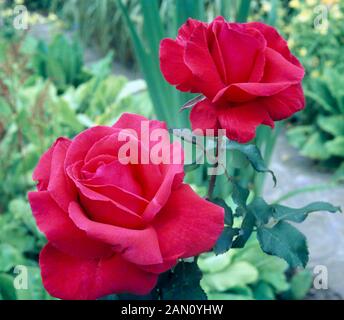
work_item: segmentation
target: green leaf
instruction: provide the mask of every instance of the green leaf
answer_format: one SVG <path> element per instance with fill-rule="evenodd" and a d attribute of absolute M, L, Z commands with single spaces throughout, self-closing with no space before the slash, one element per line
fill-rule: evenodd
<path fill-rule="evenodd" d="M 333 135 L 334 136 L 344 136 L 344 115 L 335 115 L 333 116 L 327 116 L 329 117 L 320 116 L 317 118 L 317 122 L 321 129 Z"/>
<path fill-rule="evenodd" d="M 266 224 L 268 223 L 273 214 L 273 210 L 270 205 L 267 204 L 262 198 L 258 197 L 257 196 L 250 204 L 248 208 L 256 218 L 257 225 Z"/>
<path fill-rule="evenodd" d="M 311 289 L 313 281 L 313 277 L 310 271 L 308 270 L 301 270 L 292 277 L 290 284 L 290 294 L 292 299 L 299 300 L 303 299 L 309 291 Z"/>
<path fill-rule="evenodd" d="M 325 211 L 334 213 L 339 211 L 341 212 L 340 207 L 336 207 L 329 203 L 325 202 L 314 202 L 304 207 L 296 209 L 280 205 L 272 205 L 273 212 L 272 215 L 277 221 L 282 220 L 286 220 L 300 223 L 304 221 L 307 217 L 309 213 L 320 211 Z"/>
<path fill-rule="evenodd" d="M 344 136 L 338 136 L 336 138 L 325 143 L 325 146 L 327 150 L 330 154 L 335 156 L 344 157 Z"/>
<path fill-rule="evenodd" d="M 286 260 L 291 267 L 301 266 L 305 267 L 308 261 L 308 251 L 306 239 L 304 235 L 294 227 L 288 223 L 281 221 L 275 225 L 271 228 L 263 227 L 259 227 L 257 231 L 257 236 L 262 249 L 266 253 L 271 255 L 275 255 L 282 258 Z"/>
<path fill-rule="evenodd" d="M 6 274 L 0 274 L 0 298 L 1 296 L 3 300 L 17 300 L 16 291 L 13 284 L 13 279 L 15 279 L 11 276 Z"/>
<path fill-rule="evenodd" d="M 233 241 L 233 237 L 238 234 L 238 229 L 236 229 L 228 226 L 226 227 L 225 227 L 222 233 L 218 239 L 214 247 L 214 251 L 216 255 L 221 254 L 229 250 L 231 247 Z"/>
<path fill-rule="evenodd" d="M 245 155 L 252 166 L 257 172 L 265 173 L 269 173 L 271 174 L 273 179 L 274 185 L 276 185 L 277 181 L 275 176 L 272 170 L 268 169 L 257 146 L 252 144 L 240 144 L 234 141 L 228 141 L 226 145 L 226 149 L 231 150 L 236 150 L 241 152 Z"/>
<path fill-rule="evenodd" d="M 196 262 L 191 263 L 183 262 L 179 262 L 172 272 L 167 272 L 167 279 L 160 288 L 162 300 L 206 300 L 207 297 L 200 285 L 202 274 L 198 267 Z"/>
<path fill-rule="evenodd" d="M 202 281 L 202 286 L 208 291 L 213 291 L 224 292 L 230 289 L 240 287 L 256 282 L 258 278 L 258 272 L 256 268 L 250 264 L 244 261 L 240 261 L 233 263 L 223 270 L 219 272 L 213 273 L 209 273 L 204 275 Z"/>
<path fill-rule="evenodd" d="M 0 243 L 0 272 L 6 272 L 10 270 L 15 266 L 20 264 L 23 262 L 23 258 L 20 252 L 21 251 L 16 250 L 14 247 L 9 244 L 5 243 Z"/>
<path fill-rule="evenodd" d="M 287 134 L 288 142 L 293 146 L 300 149 L 304 146 L 307 141 L 309 137 L 316 129 L 314 126 L 309 125 L 306 125 L 302 126 L 298 126 L 290 128 L 287 132 Z"/>
<path fill-rule="evenodd" d="M 254 286 L 253 290 L 254 294 L 254 298 L 257 300 L 273 300 L 275 299 L 275 295 L 273 290 L 271 286 L 265 282 L 264 281 L 260 281 Z"/>
<path fill-rule="evenodd" d="M 325 146 L 325 140 L 319 132 L 314 132 L 308 139 L 306 143 L 303 146 L 300 152 L 303 155 L 310 158 L 320 160 L 325 160 L 329 158 L 330 154 Z"/>

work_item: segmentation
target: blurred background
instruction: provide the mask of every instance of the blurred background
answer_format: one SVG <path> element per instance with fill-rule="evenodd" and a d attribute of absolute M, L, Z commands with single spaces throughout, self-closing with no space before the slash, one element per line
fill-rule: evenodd
<path fill-rule="evenodd" d="M 266 161 L 277 176 L 278 182 L 276 189 L 264 175 L 255 173 L 234 155 L 230 155 L 231 175 L 240 176 L 241 181 L 256 195 L 263 194 L 268 201 L 300 207 L 314 200 L 328 201 L 344 208 L 344 4 L 341 0 L 81 0 L 24 0 L 10 1 L 0 0 L 0 299 L 52 299 L 42 287 L 38 264 L 38 254 L 45 242 L 44 236 L 37 230 L 26 196 L 27 192 L 34 189 L 31 173 L 41 155 L 58 136 L 72 137 L 82 130 L 93 125 L 112 124 L 122 112 L 133 112 L 166 121 L 170 127 L 188 127 L 188 110 L 181 114 L 177 111 L 192 95 L 179 92 L 165 82 L 159 70 L 158 49 L 160 40 L 165 37 L 175 37 L 178 29 L 189 17 L 209 21 L 220 14 L 230 21 L 262 21 L 276 27 L 287 40 L 290 48 L 306 68 L 304 87 L 307 103 L 306 109 L 287 121 L 281 123 L 272 131 L 266 127 L 259 128 L 256 140 Z M 307 270 L 290 270 L 284 261 L 263 253 L 253 237 L 245 249 L 234 249 L 221 256 L 203 255 L 198 262 L 203 274 L 202 285 L 210 299 L 341 299 L 344 295 L 344 216 L 321 213 L 313 215 L 300 227 L 307 237 L 310 250 L 310 262 Z M 328 273 L 328 290 L 313 289 L 314 267 L 324 265 Z M 188 180 L 200 193 L 204 192 L 205 171 L 201 168 L 188 174 Z M 17 265 L 27 266 L 29 283 L 27 288 L 15 288 L 12 283 L 18 273 Z M 230 202 L 230 187 L 220 178 L 215 191 Z"/>

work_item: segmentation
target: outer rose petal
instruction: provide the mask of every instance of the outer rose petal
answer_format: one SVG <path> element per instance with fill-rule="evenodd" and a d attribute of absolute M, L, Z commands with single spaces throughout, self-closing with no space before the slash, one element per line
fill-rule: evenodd
<path fill-rule="evenodd" d="M 276 29 L 270 26 L 260 22 L 250 22 L 246 24 L 247 26 L 255 28 L 261 32 L 264 36 L 267 41 L 267 45 L 281 54 L 289 61 L 296 65 L 300 67 L 302 67 L 302 66 L 296 57 L 292 55 L 288 47 L 287 41 L 278 33 Z"/>
<path fill-rule="evenodd" d="M 120 255 L 116 254 L 106 258 L 99 259 L 83 260 L 67 255 L 60 251 L 50 244 L 47 244 L 43 249 L 40 255 L 40 265 L 44 287 L 52 295 L 58 298 L 70 300 L 77 300 L 96 299 L 109 294 L 118 293 L 148 294 L 154 287 L 157 281 L 157 275 L 143 271 L 134 265 L 124 260 Z"/>
<path fill-rule="evenodd" d="M 64 138 L 60 138 L 56 141 L 52 156 L 50 177 L 48 185 L 48 190 L 51 196 L 56 202 L 64 211 L 68 210 L 69 203 L 76 199 L 76 192 L 75 188 L 67 177 L 65 172 L 64 165 L 65 156 L 68 149 L 72 141 Z"/>
<path fill-rule="evenodd" d="M 183 184 L 180 188 L 174 191 L 171 195 L 166 205 L 156 217 L 153 223 L 158 235 L 161 251 L 164 257 L 173 257 L 178 256 L 182 258 L 190 257 L 206 251 L 212 248 L 222 231 L 224 226 L 224 209 L 214 204 L 203 199 L 193 191 L 189 185 Z"/>
<path fill-rule="evenodd" d="M 187 42 L 185 50 L 184 60 L 194 76 L 193 85 L 193 92 L 202 92 L 206 96 L 210 98 L 214 97 L 218 91 L 222 89 L 224 85 L 218 72 L 215 64 L 209 52 L 207 40 L 207 28 L 203 25 L 199 25 L 194 31 L 189 41 Z"/>
<path fill-rule="evenodd" d="M 154 130 L 157 129 L 163 129 L 167 130 L 167 128 L 166 123 L 161 121 L 155 120 L 149 120 L 143 116 L 135 114 L 127 113 L 123 113 L 116 123 L 112 126 L 112 128 L 123 129 L 133 129 L 137 132 L 138 136 L 138 139 L 141 140 L 148 139 L 148 137 L 142 137 L 141 134 L 141 129 L 142 123 L 143 121 L 148 122 L 149 122 L 149 133 Z"/>
<path fill-rule="evenodd" d="M 50 175 L 51 164 L 53 152 L 56 145 L 61 138 L 58 138 L 54 143 L 41 157 L 33 173 L 32 179 L 35 181 L 38 181 L 37 188 L 39 191 L 43 191 L 47 189 L 49 181 Z"/>
<path fill-rule="evenodd" d="M 305 105 L 305 100 L 301 84 L 297 84 L 292 86 L 285 90 L 273 96 L 260 99 L 261 103 L 268 112 L 271 118 L 276 121 L 284 119 L 289 117 L 295 113 L 303 109 Z"/>
<path fill-rule="evenodd" d="M 194 30 L 200 25 L 207 26 L 207 24 L 197 20 L 190 18 L 188 18 L 186 22 L 180 27 L 178 31 L 177 40 L 180 44 L 185 45 L 186 43 L 190 38 Z"/>
<path fill-rule="evenodd" d="M 188 81 L 192 78 L 192 74 L 189 68 L 185 64 L 183 57 L 184 53 L 184 48 L 177 42 L 171 39 L 163 39 L 160 44 L 160 67 L 163 74 L 165 78 L 169 83 L 173 85 L 177 85 L 182 84 Z M 188 91 L 192 89 L 188 88 L 189 89 L 183 91 Z"/>
<path fill-rule="evenodd" d="M 90 220 L 84 213 L 78 203 L 75 202 L 70 204 L 69 212 L 69 216 L 80 229 L 86 232 L 89 237 L 111 245 L 115 251 L 121 253 L 125 259 L 136 264 L 144 265 L 159 264 L 163 262 L 156 233 L 154 229 L 149 226 L 144 229 L 138 229 L 138 230 L 119 227 L 101 223 Z"/>
<path fill-rule="evenodd" d="M 203 132 L 203 134 L 205 134 L 207 129 L 212 129 L 216 130 L 218 126 L 217 120 L 217 116 L 214 104 L 212 104 L 210 100 L 206 99 L 205 99 L 195 105 L 192 109 L 190 115 L 190 119 L 192 127 L 192 131 L 193 130 L 201 129 Z"/>
<path fill-rule="evenodd" d="M 58 248 L 69 254 L 83 258 L 94 258 L 106 256 L 111 252 L 110 246 L 104 244 L 96 240 L 90 239 L 85 232 L 76 227 L 71 219 L 69 218 L 68 213 L 64 212 L 55 202 L 46 190 L 41 192 L 29 192 L 28 196 L 31 207 L 39 229 L 46 235 L 48 240 L 54 244 Z"/>
<path fill-rule="evenodd" d="M 291 84 L 295 84 L 300 82 L 304 76 L 304 71 L 303 67 L 296 66 L 284 58 L 283 56 L 273 49 L 267 48 L 266 51 L 266 62 L 265 66 L 264 75 L 261 82 L 266 83 L 264 82 L 271 83 L 288 82 Z"/>
<path fill-rule="evenodd" d="M 227 136 L 230 140 L 234 140 L 240 143 L 245 143 L 249 141 L 254 138 L 257 126 L 261 124 L 265 124 L 274 127 L 274 123 L 270 117 L 268 113 L 261 104 L 258 99 L 257 100 L 242 104 L 235 107 L 221 108 L 218 112 L 218 118 L 222 128 L 226 129 Z"/>

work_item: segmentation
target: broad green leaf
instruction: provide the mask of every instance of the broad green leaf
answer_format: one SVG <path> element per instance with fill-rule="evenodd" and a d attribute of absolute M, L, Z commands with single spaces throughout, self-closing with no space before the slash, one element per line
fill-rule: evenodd
<path fill-rule="evenodd" d="M 336 137 L 337 136 L 344 136 L 344 115 L 336 115 L 332 116 L 327 116 L 329 117 L 320 116 L 317 118 L 317 122 L 321 129 L 331 134 Z"/>
<path fill-rule="evenodd" d="M 334 139 L 329 141 L 325 143 L 325 146 L 328 152 L 332 155 L 342 157 L 344 158 L 344 134 L 343 136 L 339 136 Z"/>
<path fill-rule="evenodd" d="M 297 148 L 302 148 L 305 144 L 307 141 L 309 137 L 316 129 L 314 126 L 309 125 L 305 125 L 303 126 L 297 126 L 292 128 L 287 131 L 287 136 L 289 143 L 293 146 Z"/>
<path fill-rule="evenodd" d="M 263 281 L 259 281 L 254 287 L 253 289 L 254 297 L 257 300 L 273 300 L 275 299 L 275 295 L 273 290 L 271 286 L 265 282 Z"/>
<path fill-rule="evenodd" d="M 291 298 L 296 300 L 300 300 L 304 298 L 311 288 L 312 287 L 313 279 L 312 273 L 308 270 L 302 270 L 298 272 L 292 277 L 290 284 L 290 290 Z"/>
<path fill-rule="evenodd" d="M 288 223 L 281 221 L 275 225 L 271 228 L 263 227 L 258 228 L 257 232 L 257 236 L 262 249 L 268 254 L 275 255 L 282 258 L 286 260 L 291 267 L 301 266 L 305 267 L 308 261 L 308 249 L 306 239 L 304 235 L 294 227 Z"/>
<path fill-rule="evenodd" d="M 268 223 L 273 214 L 273 210 L 270 205 L 267 204 L 262 198 L 258 197 L 252 201 L 248 207 L 248 210 L 254 215 L 256 219 L 257 225 L 266 224 Z"/>
<path fill-rule="evenodd" d="M 314 132 L 303 146 L 300 152 L 303 155 L 310 158 L 320 160 L 325 160 L 329 158 L 330 154 L 325 146 L 325 144 L 326 140 L 323 138 L 319 132 Z"/>
<path fill-rule="evenodd" d="M 329 203 L 325 202 L 314 202 L 304 207 L 297 209 L 284 206 L 280 205 L 272 205 L 271 207 L 273 211 L 272 216 L 277 220 L 286 220 L 296 222 L 302 222 L 307 218 L 308 214 L 313 212 L 320 211 L 325 211 L 334 213 L 340 211 L 341 211 L 340 207 L 336 207 Z"/>
<path fill-rule="evenodd" d="M 258 271 L 255 267 L 248 263 L 244 261 L 239 261 L 229 265 L 229 266 L 223 270 L 215 273 L 208 273 L 203 276 L 202 282 L 202 286 L 208 291 L 213 291 L 224 292 L 232 288 L 239 287 L 256 282 L 259 276 Z"/>
<path fill-rule="evenodd" d="M 224 269 L 229 266 L 231 262 L 231 258 L 232 256 L 233 250 L 232 250 L 220 255 L 216 255 L 213 253 L 205 253 L 200 255 L 197 262 L 199 267 L 203 273 L 215 273 Z"/>

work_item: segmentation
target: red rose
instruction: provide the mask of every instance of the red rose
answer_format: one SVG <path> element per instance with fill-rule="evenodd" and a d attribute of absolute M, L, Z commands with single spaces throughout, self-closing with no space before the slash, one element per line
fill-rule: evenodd
<path fill-rule="evenodd" d="M 211 248 L 223 229 L 224 214 L 223 209 L 201 198 L 187 185 L 182 182 L 184 177 L 183 164 L 122 164 L 119 157 L 119 149 L 127 142 L 119 140 L 119 133 L 126 129 L 134 129 L 137 134 L 137 142 L 140 149 L 149 152 L 154 145 L 149 146 L 144 142 L 140 134 L 140 124 L 146 119 L 138 115 L 124 114 L 113 127 L 96 126 L 81 133 L 72 140 L 60 137 L 41 158 L 33 174 L 33 179 L 38 181 L 37 192 L 29 192 L 29 201 L 38 226 L 48 239 L 48 243 L 40 253 L 40 264 L 44 286 L 51 295 L 64 299 L 93 299 L 113 293 L 127 292 L 137 294 L 148 294 L 156 284 L 158 275 L 174 266 L 179 258 L 194 256 Z M 166 129 L 165 123 L 157 121 L 149 121 L 149 130 Z M 182 151 L 179 144 L 168 144 L 168 148 L 177 153 Z"/>
<path fill-rule="evenodd" d="M 180 28 L 176 40 L 165 39 L 161 42 L 160 51 L 160 63 L 162 72 L 166 80 L 180 90 L 203 94 L 206 98 L 194 106 L 191 112 L 190 118 L 193 129 L 226 129 L 228 138 L 243 143 L 247 142 L 255 136 L 256 127 L 261 124 L 273 127 L 275 121 L 287 118 L 304 107 L 305 103 L 301 83 L 304 73 L 304 69 L 297 59 L 290 53 L 286 42 L 273 27 L 257 22 L 240 24 L 227 22 L 221 16 L 209 24 L 190 19 Z"/>

